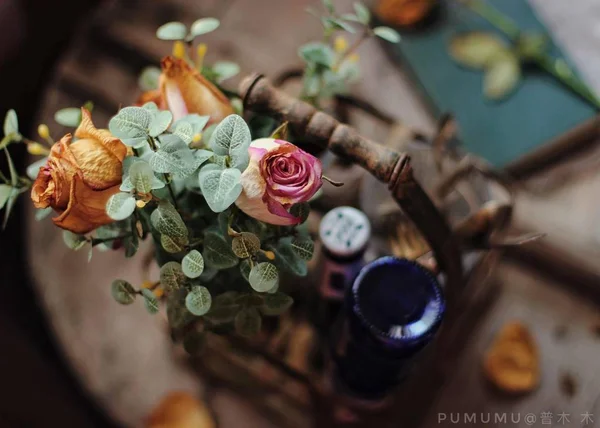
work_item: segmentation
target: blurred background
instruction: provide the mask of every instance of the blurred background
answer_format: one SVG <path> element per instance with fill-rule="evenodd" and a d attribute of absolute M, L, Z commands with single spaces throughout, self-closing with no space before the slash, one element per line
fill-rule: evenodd
<path fill-rule="evenodd" d="M 444 112 L 456 116 L 461 146 L 510 177 L 514 190 L 514 213 L 508 234 L 547 233 L 542 241 L 501 252 L 476 280 L 494 285 L 489 293 L 469 306 L 468 329 L 458 330 L 456 352 L 448 375 L 425 404 L 421 426 L 440 426 L 440 415 L 476 412 L 569 413 L 574 427 L 585 411 L 600 416 L 600 314 L 599 227 L 600 159 L 598 110 L 535 69 L 506 100 L 489 103 L 481 94 L 482 76 L 457 66 L 445 53 L 450 31 L 478 29 L 482 24 L 447 3 L 422 0 L 435 6 L 423 8 L 423 22 L 407 26 L 394 20 L 394 14 L 377 17 L 398 28 L 404 40 L 396 47 L 372 38 L 359 47 L 361 79 L 351 87 L 350 96 L 376 107 L 378 115 L 352 108 L 335 112 L 369 138 L 401 149 L 409 140 L 432 141 Z M 173 349 L 163 321 L 148 316 L 142 308 L 123 308 L 112 301 L 108 285 L 116 276 L 142 282 L 142 257 L 127 261 L 118 253 L 98 253 L 88 266 L 85 254 L 68 252 L 58 231 L 34 220 L 29 204 L 20 202 L 6 229 L 0 233 L 1 300 L 0 307 L 1 378 L 0 425 L 12 427 L 65 426 L 142 426 L 164 396 L 173 391 L 185 391 L 203 399 L 223 427 L 284 426 L 269 406 L 258 405 L 251 392 L 198 375 L 179 351 Z M 320 6 L 319 0 L 53 0 L 0 0 L 0 116 L 14 107 L 24 133 L 32 136 L 39 122 L 48 124 L 53 135 L 62 135 L 65 129 L 53 121 L 54 111 L 94 100 L 94 123 L 103 128 L 121 105 L 130 105 L 139 97 L 138 74 L 171 51 L 171 45 L 154 37 L 157 26 L 169 21 L 191 22 L 207 15 L 221 19 L 221 27 L 203 40 L 208 46 L 207 61 L 225 60 L 238 62 L 244 75 L 257 70 L 272 79 L 303 65 L 297 53 L 299 45 L 321 38 L 321 24 L 304 10 Z M 509 0 L 492 2 L 524 28 L 542 31 L 551 38 L 553 54 L 566 58 L 593 91 L 600 92 L 600 4 L 595 0 L 581 0 L 575 5 L 559 0 Z M 537 344 L 541 374 L 540 388 L 523 397 L 508 397 L 489 388 L 479 370 L 484 354 L 503 325 L 515 320 L 527 325 Z M 360 168 L 333 161 L 327 175 L 351 185 L 328 195 L 323 211 L 338 205 L 356 205 L 368 212 L 376 204 L 360 186 L 370 183 Z M 297 408 L 288 414 L 286 426 L 309 426 L 312 415 Z M 21 169 L 29 164 L 25 150 L 12 151 Z M 338 9 L 352 11 L 352 0 L 335 0 Z M 390 2 L 389 10 L 402 10 L 410 0 Z M 227 81 L 224 86 L 235 90 L 240 76 Z M 286 86 L 293 94 L 299 84 L 293 82 Z M 379 2 L 367 3 L 375 11 Z M 527 426 L 523 420 L 512 426 Z"/>

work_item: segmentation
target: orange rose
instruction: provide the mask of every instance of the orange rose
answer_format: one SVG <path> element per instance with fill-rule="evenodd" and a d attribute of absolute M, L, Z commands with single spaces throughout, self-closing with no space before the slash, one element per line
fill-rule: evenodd
<path fill-rule="evenodd" d="M 159 82 L 159 88 L 142 94 L 138 101 L 139 105 L 153 101 L 162 109 L 169 109 L 176 120 L 190 114 L 198 114 L 204 116 L 210 116 L 210 123 L 220 122 L 223 118 L 233 113 L 233 109 L 227 97 L 201 74 L 184 60 L 168 56 L 161 61 L 162 71 Z"/>
<path fill-rule="evenodd" d="M 89 232 L 103 225 L 113 222 L 106 213 L 105 208 L 108 198 L 119 191 L 122 178 L 122 163 L 127 154 L 127 147 L 118 139 L 114 137 L 106 130 L 97 130 L 93 124 L 89 110 L 82 109 L 82 121 L 75 133 L 78 140 L 72 142 L 71 134 L 66 135 L 52 147 L 47 164 L 40 169 L 32 188 L 31 197 L 36 208 L 44 208 L 51 207 L 60 214 L 52 220 L 56 225 L 64 229 L 81 234 Z"/>
<path fill-rule="evenodd" d="M 188 393 L 176 391 L 171 393 L 164 397 L 152 413 L 146 422 L 147 428 L 215 428 L 216 424 L 209 410 L 204 403 Z"/>

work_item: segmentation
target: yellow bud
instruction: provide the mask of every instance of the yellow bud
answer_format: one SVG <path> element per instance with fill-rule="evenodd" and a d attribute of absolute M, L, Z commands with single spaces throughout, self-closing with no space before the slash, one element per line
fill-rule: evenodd
<path fill-rule="evenodd" d="M 50 138 L 50 135 L 48 126 L 45 124 L 40 124 L 38 127 L 38 134 L 42 139 L 46 140 Z"/>
<path fill-rule="evenodd" d="M 175 58 L 181 59 L 185 57 L 185 44 L 181 41 L 175 41 L 173 45 L 173 49 L 172 53 Z"/>
<path fill-rule="evenodd" d="M 263 251 L 264 255 L 270 260 L 274 260 L 275 259 L 275 255 L 274 252 L 270 251 Z"/>
<path fill-rule="evenodd" d="M 203 63 L 204 58 L 207 52 L 207 45 L 204 43 L 202 43 L 197 46 L 197 52 L 196 50 L 197 55 L 196 64 L 198 70 L 201 70 Z"/>
<path fill-rule="evenodd" d="M 142 200 L 137 200 L 136 202 L 136 206 L 141 209 L 142 207 L 143 209 L 146 205 L 146 202 Z"/>
<path fill-rule="evenodd" d="M 355 53 L 348 57 L 348 61 L 352 63 L 354 63 L 358 62 L 360 58 L 359 54 Z"/>
<path fill-rule="evenodd" d="M 202 139 L 202 134 L 200 133 L 198 133 L 193 136 L 193 143 L 199 143 Z"/>
<path fill-rule="evenodd" d="M 154 282 L 147 280 L 141 284 L 141 288 L 144 289 L 148 289 L 154 287 Z"/>
<path fill-rule="evenodd" d="M 348 47 L 348 45 L 347 41 L 344 37 L 340 36 L 339 36 L 335 38 L 334 43 L 334 50 L 338 53 L 342 53 L 346 51 Z"/>
<path fill-rule="evenodd" d="M 44 146 L 38 143 L 33 142 L 35 143 L 29 143 L 27 146 L 27 151 L 31 154 L 33 155 L 44 156 L 48 155 L 50 153 L 47 147 Z"/>

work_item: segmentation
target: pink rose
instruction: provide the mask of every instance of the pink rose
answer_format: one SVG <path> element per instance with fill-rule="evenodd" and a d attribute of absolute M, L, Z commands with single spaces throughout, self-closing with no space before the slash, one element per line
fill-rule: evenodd
<path fill-rule="evenodd" d="M 275 225 L 291 225 L 300 223 L 301 219 L 292 215 L 288 211 L 291 206 L 295 204 L 308 201 L 322 185 L 322 166 L 318 159 L 286 141 L 269 138 L 264 138 L 253 141 L 249 148 L 250 161 L 248 166 L 241 176 L 243 191 L 236 201 L 236 205 L 248 215 L 258 220 Z"/>

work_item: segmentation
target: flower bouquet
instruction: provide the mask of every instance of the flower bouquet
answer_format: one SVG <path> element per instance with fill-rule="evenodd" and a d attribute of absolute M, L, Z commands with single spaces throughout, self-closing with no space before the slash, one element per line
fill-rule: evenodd
<path fill-rule="evenodd" d="M 210 17 L 195 21 L 190 28 L 176 21 L 159 27 L 157 38 L 173 41 L 173 54 L 162 60 L 160 69 L 146 68 L 139 79 L 144 91 L 135 105 L 120 109 L 104 129 L 97 128 L 92 119 L 93 104 L 58 111 L 54 119 L 75 131 L 55 140 L 44 123 L 37 128 L 41 143 L 21 136 L 15 111 L 9 111 L 4 122 L 4 136 L 0 145 L 8 160 L 9 174 L 0 174 L 0 207 L 5 207 L 5 224 L 18 195 L 29 191 L 39 219 L 53 213 L 52 222 L 63 230 L 65 244 L 73 250 L 87 249 L 91 260 L 94 250 L 123 250 L 126 257 L 134 257 L 142 240 L 154 242 L 154 258 L 161 268 L 158 279 L 135 285 L 121 279 L 114 279 L 111 290 L 114 300 L 127 306 L 140 299 L 151 314 L 165 308 L 170 328 L 181 333 L 186 350 L 193 352 L 207 331 L 233 329 L 242 336 L 252 336 L 261 330 L 262 316 L 277 316 L 294 303 L 279 285 L 283 273 L 304 276 L 315 248 L 305 223 L 310 211 L 310 203 L 325 181 L 320 160 L 294 145 L 285 123 L 279 124 L 271 118 L 245 114 L 241 100 L 234 91 L 223 89 L 222 82 L 240 71 L 234 63 L 205 64 L 206 45 L 195 41 L 205 33 L 216 30 L 220 22 Z M 345 89 L 357 75 L 355 48 L 369 35 L 397 42 L 397 33 L 386 27 L 369 28 L 369 10 L 357 3 L 353 14 L 339 15 L 328 0 L 324 0 L 324 15 L 317 14 L 324 28 L 324 41 L 301 46 L 299 53 L 305 64 L 301 97 L 316 106 Z M 7 149 L 14 144 L 25 144 L 31 154 L 44 157 L 27 168 L 27 178 L 18 174 Z M 362 31 L 351 46 L 342 36 L 334 37 L 337 32 L 355 33 L 359 27 Z"/>

